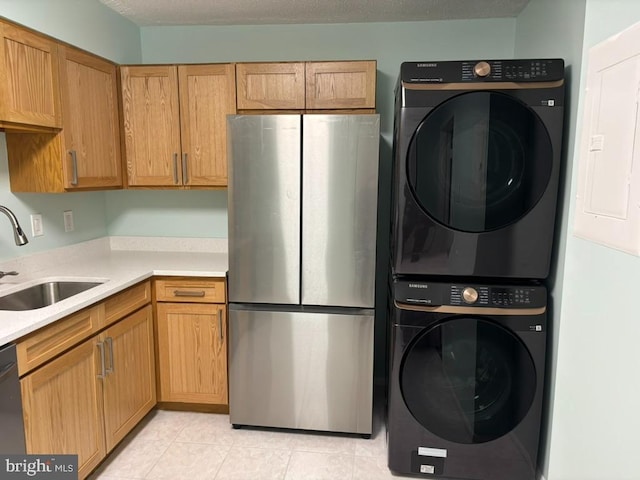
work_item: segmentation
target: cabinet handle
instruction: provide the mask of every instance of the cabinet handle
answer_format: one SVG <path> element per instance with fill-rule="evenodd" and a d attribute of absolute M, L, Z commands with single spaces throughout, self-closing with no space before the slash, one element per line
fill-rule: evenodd
<path fill-rule="evenodd" d="M 100 350 L 101 368 L 101 372 L 102 373 L 98 374 L 98 378 L 102 379 L 106 378 L 105 360 L 105 356 L 104 343 L 102 342 L 98 342 L 97 345 Z"/>
<path fill-rule="evenodd" d="M 110 358 L 109 366 L 106 370 L 106 373 L 109 374 L 114 372 L 114 358 L 113 345 L 113 341 L 112 337 L 107 337 L 105 340 L 109 347 L 109 360 Z"/>
<path fill-rule="evenodd" d="M 219 334 L 220 342 L 222 343 L 224 339 L 223 330 L 222 314 L 222 310 L 218 307 L 217 314 L 218 320 Z"/>
<path fill-rule="evenodd" d="M 204 297 L 205 295 L 205 291 L 190 291 L 174 290 L 173 294 L 177 297 Z"/>
<path fill-rule="evenodd" d="M 174 162 L 174 171 L 173 169 L 174 177 L 174 183 L 177 184 L 178 184 L 178 154 L 176 153 L 174 153 L 173 164 Z"/>
<path fill-rule="evenodd" d="M 74 186 L 78 185 L 78 178 L 77 157 L 77 152 L 74 150 L 70 150 L 69 153 L 71 155 L 72 167 L 72 179 L 70 183 L 70 184 Z"/>
<path fill-rule="evenodd" d="M 184 185 L 188 184 L 188 175 L 187 158 L 187 153 L 183 153 L 182 170 L 183 180 L 182 178 L 183 182 Z"/>

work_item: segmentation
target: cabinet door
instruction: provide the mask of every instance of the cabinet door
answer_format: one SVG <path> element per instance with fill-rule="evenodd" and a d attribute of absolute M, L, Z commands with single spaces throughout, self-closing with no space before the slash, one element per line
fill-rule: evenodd
<path fill-rule="evenodd" d="M 276 109 L 305 109 L 305 83 L 304 79 L 305 71 L 304 63 L 241 63 L 236 65 L 237 89 L 237 106 L 238 110 L 247 109 L 269 110 Z"/>
<path fill-rule="evenodd" d="M 0 21 L 0 59 L 2 66 L 0 77 L 0 121 L 37 126 L 60 128 L 61 122 L 57 62 L 57 48 L 54 42 L 22 28 Z"/>
<path fill-rule="evenodd" d="M 84 478 L 102 459 L 106 453 L 104 440 L 102 386 L 97 374 L 101 371 L 97 345 L 95 339 L 90 339 L 25 377 L 21 381 L 21 385 L 27 445 L 27 452 L 31 454 L 78 454 L 79 478 Z"/>
<path fill-rule="evenodd" d="M 235 84 L 235 67 L 231 64 L 221 64 L 219 65 L 187 65 L 178 67 L 180 91 L 180 100 L 182 152 L 182 175 L 184 184 L 194 186 L 227 186 L 227 158 L 226 115 L 236 113 Z"/>
<path fill-rule="evenodd" d="M 128 186 L 177 186 L 182 184 L 182 170 L 180 166 L 180 133 L 177 68 L 173 66 L 132 66 L 120 68 L 121 79 L 123 127 Z"/>
<path fill-rule="evenodd" d="M 60 47 L 60 70 L 65 144 L 64 163 L 65 189 L 81 188 L 122 187 L 122 181 L 116 79 L 116 65 L 70 47 Z"/>
<path fill-rule="evenodd" d="M 227 405 L 228 401 L 227 388 L 227 374 L 226 309 L 224 304 L 191 304 L 157 303 L 157 329 L 160 390 L 159 388 L 160 401 Z"/>
<path fill-rule="evenodd" d="M 307 62 L 306 67 L 306 109 L 375 109 L 376 73 L 376 61 L 339 61 L 337 62 Z"/>
<path fill-rule="evenodd" d="M 156 402 L 155 371 L 153 337 L 152 307 L 148 305 L 114 325 L 100 335 L 100 339 L 104 344 L 106 352 L 106 364 L 107 374 L 104 380 L 104 416 L 107 452 L 109 451 L 152 409 Z"/>

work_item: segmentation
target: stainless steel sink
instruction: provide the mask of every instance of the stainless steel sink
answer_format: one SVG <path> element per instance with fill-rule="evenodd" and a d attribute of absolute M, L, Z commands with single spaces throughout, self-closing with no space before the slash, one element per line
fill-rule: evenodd
<path fill-rule="evenodd" d="M 38 309 L 48 306 L 102 284 L 104 282 L 62 281 L 50 281 L 31 286 L 4 296 L 0 297 L 0 310 L 22 311 Z"/>

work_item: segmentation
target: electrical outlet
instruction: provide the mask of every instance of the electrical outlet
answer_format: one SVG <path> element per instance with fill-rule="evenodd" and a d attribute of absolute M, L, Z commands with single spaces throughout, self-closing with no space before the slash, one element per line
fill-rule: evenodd
<path fill-rule="evenodd" d="M 31 214 L 30 218 L 31 220 L 32 236 L 35 237 L 44 235 L 44 232 L 42 216 L 41 214 Z"/>
<path fill-rule="evenodd" d="M 65 232 L 70 232 L 74 230 L 74 227 L 73 212 L 70 210 L 63 212 L 64 220 L 64 226 Z"/>

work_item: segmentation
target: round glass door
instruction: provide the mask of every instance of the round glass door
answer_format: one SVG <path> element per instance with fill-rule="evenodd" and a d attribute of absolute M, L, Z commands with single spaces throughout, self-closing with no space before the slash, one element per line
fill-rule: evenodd
<path fill-rule="evenodd" d="M 519 424 L 530 408 L 536 391 L 536 372 L 531 356 L 522 342 L 512 333 L 503 327 L 488 320 L 465 317 L 454 317 L 425 331 L 410 345 L 403 359 L 400 376 L 401 389 L 405 403 L 416 420 L 432 433 L 449 441 L 466 444 L 483 443 L 503 436 Z"/>
<path fill-rule="evenodd" d="M 408 180 L 416 200 L 424 210 L 436 220 L 453 229 L 469 232 L 480 232 L 494 230 L 516 222 L 534 207 L 546 189 L 552 171 L 552 147 L 550 138 L 538 115 L 517 99 L 501 93 L 482 91 L 466 93 L 453 97 L 432 110 L 422 121 L 411 140 L 407 161 Z"/>

